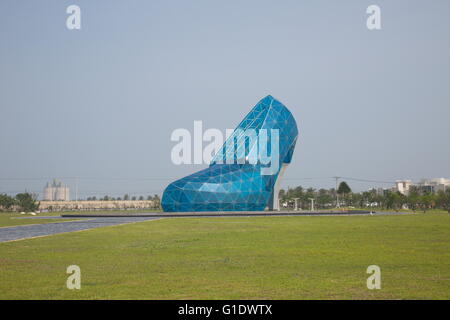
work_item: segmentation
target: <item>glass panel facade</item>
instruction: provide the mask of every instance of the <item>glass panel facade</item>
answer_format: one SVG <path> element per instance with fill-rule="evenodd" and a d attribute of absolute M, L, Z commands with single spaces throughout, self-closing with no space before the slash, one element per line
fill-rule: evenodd
<path fill-rule="evenodd" d="M 161 204 L 164 211 L 169 212 L 217 211 L 260 211 L 265 209 L 273 196 L 275 183 L 282 165 L 290 163 L 298 136 L 298 131 L 296 122 L 290 111 L 280 102 L 269 95 L 260 101 L 256 105 L 242 121 L 213 158 L 209 167 L 169 184 L 163 194 Z M 264 169 L 271 168 L 276 161 L 266 162 L 261 160 L 261 154 L 278 157 L 278 165 L 270 174 L 264 173 Z M 250 139 L 248 132 L 256 132 L 257 139 Z M 267 143 L 260 143 L 265 139 L 261 139 L 264 135 L 267 136 Z M 249 155 L 258 155 L 257 159 L 249 159 Z M 278 155 L 273 146 L 276 141 L 278 148 Z"/>

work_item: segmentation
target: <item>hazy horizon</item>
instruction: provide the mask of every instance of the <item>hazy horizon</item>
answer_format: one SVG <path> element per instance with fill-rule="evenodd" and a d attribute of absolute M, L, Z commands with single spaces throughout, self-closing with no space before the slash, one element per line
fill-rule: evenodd
<path fill-rule="evenodd" d="M 192 129 L 195 120 L 202 120 L 204 128 L 233 129 L 260 99 L 270 94 L 285 104 L 296 118 L 300 133 L 292 163 L 285 173 L 283 187 L 333 188 L 333 176 L 350 177 L 374 182 L 346 180 L 352 189 L 359 191 L 374 187 L 392 187 L 389 183 L 399 179 L 450 177 L 449 119 L 450 113 L 450 2 L 445 0 L 428 3 L 424 1 L 284 1 L 280 3 L 269 1 L 222 2 L 200 1 L 132 1 L 7 1 L 0 2 L 0 108 L 0 148 L 1 152 L 0 193 L 13 194 L 27 190 L 41 194 L 46 183 L 57 177 L 71 188 L 71 198 L 75 197 L 75 177 L 78 177 L 79 196 L 160 195 L 168 183 L 200 169 L 207 165 L 173 165 L 169 154 L 175 143 L 170 140 L 171 132 L 178 128 Z M 369 31 L 366 26 L 366 9 L 371 3 L 381 6 L 382 30 Z M 66 9 L 71 3 L 81 7 L 81 30 L 68 30 Z"/>

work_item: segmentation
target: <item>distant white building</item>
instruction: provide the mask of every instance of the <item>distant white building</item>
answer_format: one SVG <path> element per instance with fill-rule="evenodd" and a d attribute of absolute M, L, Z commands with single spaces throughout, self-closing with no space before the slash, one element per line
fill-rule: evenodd
<path fill-rule="evenodd" d="M 450 179 L 442 178 L 434 178 L 430 179 L 423 179 L 419 182 L 415 184 L 410 180 L 396 180 L 396 190 L 404 195 L 408 195 L 411 187 L 417 188 L 420 192 L 427 193 L 436 193 L 440 191 L 444 191 L 448 188 L 450 188 Z"/>
<path fill-rule="evenodd" d="M 65 186 L 59 181 L 53 180 L 52 184 L 48 183 L 47 183 L 45 188 L 44 189 L 44 197 L 43 197 L 45 201 L 68 201 L 70 200 L 70 196 L 69 188 Z"/>
<path fill-rule="evenodd" d="M 396 183 L 396 191 L 397 191 L 404 195 L 408 195 L 411 184 L 412 186 L 412 181 L 410 180 L 397 180 Z"/>
<path fill-rule="evenodd" d="M 444 191 L 448 188 L 450 187 L 450 179 L 442 178 L 434 178 L 432 179 L 422 179 L 417 185 L 417 186 L 421 191 L 426 192 L 436 193 L 440 191 Z"/>

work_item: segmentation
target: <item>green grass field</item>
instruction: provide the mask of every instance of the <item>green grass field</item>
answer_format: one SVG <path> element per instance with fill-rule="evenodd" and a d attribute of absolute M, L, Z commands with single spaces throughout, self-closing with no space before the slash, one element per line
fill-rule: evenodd
<path fill-rule="evenodd" d="M 0 213 L 0 228 L 6 227 L 35 224 L 51 223 L 77 220 L 73 219 L 67 220 L 69 219 L 28 219 L 28 218 L 33 216 L 28 214 L 24 215 L 17 213 Z M 41 215 L 50 216 L 59 216 L 60 214 L 55 213 L 51 214 L 46 213 Z M 27 219 L 21 219 L 26 217 Z"/>
<path fill-rule="evenodd" d="M 213 218 L 185 218 L 165 219 L 64 234 L 0 244 L 0 299 L 450 299 L 450 213 L 421 214 L 382 216 Z M 66 289 L 66 267 L 73 264 L 81 267 L 81 290 Z M 368 290 L 366 286 L 367 266 L 380 265 L 382 286 L 381 290 Z"/>

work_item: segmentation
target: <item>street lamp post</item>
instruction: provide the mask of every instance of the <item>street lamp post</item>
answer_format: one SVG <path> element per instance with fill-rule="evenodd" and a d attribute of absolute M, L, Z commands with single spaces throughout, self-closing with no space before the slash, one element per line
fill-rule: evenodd
<path fill-rule="evenodd" d="M 336 194 L 336 207 L 338 208 L 340 207 L 339 202 L 338 190 L 338 181 L 340 177 L 336 176 L 334 177 L 336 181 L 336 186 L 335 190 Z"/>

